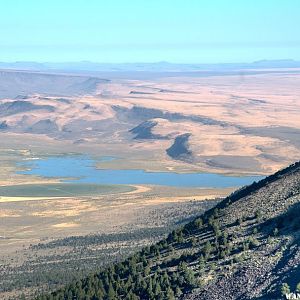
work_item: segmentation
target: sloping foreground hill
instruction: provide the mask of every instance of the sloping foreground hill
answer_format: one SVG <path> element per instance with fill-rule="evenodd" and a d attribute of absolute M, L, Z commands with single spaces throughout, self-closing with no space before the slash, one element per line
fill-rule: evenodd
<path fill-rule="evenodd" d="M 165 239 L 150 247 L 146 247 L 141 251 L 123 261 L 106 268 L 100 273 L 91 275 L 87 278 L 78 281 L 50 294 L 37 297 L 37 299 L 283 299 L 285 292 L 295 292 L 300 289 L 300 248 L 299 242 L 300 224 L 300 161 L 258 182 L 237 191 L 222 201 L 215 207 L 185 226 L 174 231 Z"/>

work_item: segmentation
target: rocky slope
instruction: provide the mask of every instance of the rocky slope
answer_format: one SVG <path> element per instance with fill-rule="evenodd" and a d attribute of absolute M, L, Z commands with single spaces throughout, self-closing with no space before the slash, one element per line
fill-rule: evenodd
<path fill-rule="evenodd" d="M 216 259 L 216 268 L 211 279 L 202 287 L 185 296 L 184 299 L 282 299 L 281 290 L 283 284 L 287 283 L 290 287 L 291 292 L 296 291 L 296 287 L 300 280 L 300 242 L 299 238 L 300 220 L 300 166 L 298 162 L 289 168 L 271 176 L 261 183 L 236 193 L 220 204 L 221 213 L 218 218 L 220 229 L 226 231 L 229 237 L 234 237 L 232 244 L 234 249 L 228 257 Z M 237 249 L 239 244 L 243 249 L 242 254 Z M 208 269 L 204 268 L 204 281 Z M 239 195 L 244 195 L 240 199 Z"/>

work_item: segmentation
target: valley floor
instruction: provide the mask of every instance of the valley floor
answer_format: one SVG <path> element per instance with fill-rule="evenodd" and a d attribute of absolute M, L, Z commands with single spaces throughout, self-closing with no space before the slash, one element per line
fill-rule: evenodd
<path fill-rule="evenodd" d="M 188 222 L 191 218 L 216 204 L 215 198 L 223 197 L 233 189 L 190 189 L 150 186 L 137 186 L 134 191 L 115 194 L 90 197 L 51 198 L 35 199 L 15 199 L 7 198 L 0 200 L 1 234 L 0 242 L 1 262 L 0 277 L 6 279 L 1 282 L 1 299 L 24 292 L 29 294 L 40 288 L 54 288 L 73 279 L 77 276 L 83 276 L 105 264 L 125 256 L 146 244 L 155 242 L 178 225 Z"/>
<path fill-rule="evenodd" d="M 277 70 L 272 73 L 264 72 L 253 73 L 245 71 L 244 75 L 216 76 L 179 75 L 171 77 L 155 76 L 138 79 L 129 78 L 97 80 L 93 81 L 93 88 L 66 94 L 65 85 L 57 89 L 43 74 L 43 89 L 38 85 L 34 92 L 24 95 L 0 94 L 0 186 L 14 186 L 24 184 L 38 184 L 44 187 L 60 183 L 58 179 L 24 175 L 17 173 L 25 169 L 19 163 L 29 160 L 69 154 L 83 154 L 98 158 L 108 155 L 119 158 L 102 162 L 96 166 L 105 169 L 138 169 L 150 171 L 189 172 L 202 172 L 241 176 L 270 174 L 300 157 L 300 126 L 299 111 L 300 79 L 299 70 Z M 19 197 L 0 195 L 0 267 L 0 299 L 7 299 L 23 293 L 30 295 L 40 289 L 54 289 L 78 276 L 83 276 L 98 269 L 104 264 L 123 258 L 145 245 L 155 242 L 179 225 L 185 223 L 215 205 L 217 201 L 232 192 L 235 188 L 218 189 L 182 188 L 146 185 L 114 187 L 114 193 L 54 197 L 47 195 L 40 197 L 23 196 Z M 19 81 L 31 74 L 11 71 L 3 83 L 3 90 L 8 89 L 17 77 Z M 80 80 L 63 75 L 66 83 Z M 40 75 L 35 73 L 37 83 Z"/>

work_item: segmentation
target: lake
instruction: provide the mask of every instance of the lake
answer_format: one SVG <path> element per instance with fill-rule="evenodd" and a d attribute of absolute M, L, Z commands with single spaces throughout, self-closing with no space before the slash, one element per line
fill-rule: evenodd
<path fill-rule="evenodd" d="M 17 172 L 20 174 L 33 175 L 49 178 L 61 178 L 63 182 L 74 183 L 87 183 L 111 185 L 118 184 L 144 184 L 187 187 L 199 187 L 216 188 L 237 187 L 247 185 L 263 178 L 260 176 L 228 176 L 211 173 L 186 173 L 164 172 L 147 172 L 143 170 L 115 170 L 96 168 L 96 163 L 114 159 L 111 157 L 105 157 L 97 161 L 85 156 L 79 156 L 74 155 L 70 156 L 66 156 L 50 157 L 42 159 L 24 161 L 19 165 L 27 170 Z"/>

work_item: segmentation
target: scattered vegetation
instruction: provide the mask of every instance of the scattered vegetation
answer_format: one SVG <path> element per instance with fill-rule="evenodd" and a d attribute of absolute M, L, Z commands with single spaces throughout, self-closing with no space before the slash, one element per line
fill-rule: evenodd
<path fill-rule="evenodd" d="M 52 293 L 37 296 L 36 300 L 85 299 L 177 299 L 187 294 L 195 295 L 195 299 L 208 299 L 206 292 L 230 294 L 232 287 L 228 290 L 226 285 L 231 277 L 235 285 L 244 276 L 246 281 L 244 285 L 253 284 L 253 289 L 257 291 L 256 281 L 259 274 L 256 270 L 273 273 L 273 267 L 278 269 L 282 255 L 271 255 L 292 249 L 298 249 L 298 240 L 290 239 L 298 229 L 300 210 L 297 202 L 290 202 L 291 210 L 282 210 L 282 203 L 278 204 L 277 196 L 286 200 L 299 194 L 298 180 L 291 184 L 291 179 L 287 175 L 287 181 L 294 190 L 292 196 L 287 185 L 285 190 L 279 191 L 271 204 L 268 198 L 264 204 L 261 199 L 275 192 L 272 183 L 282 179 L 285 174 L 293 171 L 299 165 L 293 165 L 284 172 L 282 171 L 250 186 L 237 191 L 201 216 L 189 223 L 172 231 L 166 238 L 151 246 L 144 247 L 142 250 L 120 262 L 112 265 L 83 279 L 75 281 L 71 284 Z M 275 298 L 287 293 L 291 290 L 289 284 L 290 278 L 282 275 L 288 281 L 282 281 L 281 290 L 270 284 L 268 293 Z M 238 293 L 247 293 L 243 285 L 239 285 L 235 295 L 236 299 L 245 299 Z M 216 289 L 220 281 L 220 288 Z M 269 243 L 272 236 L 273 242 Z M 277 279 L 277 284 L 282 279 Z M 295 231 L 287 231 L 291 228 Z"/>

